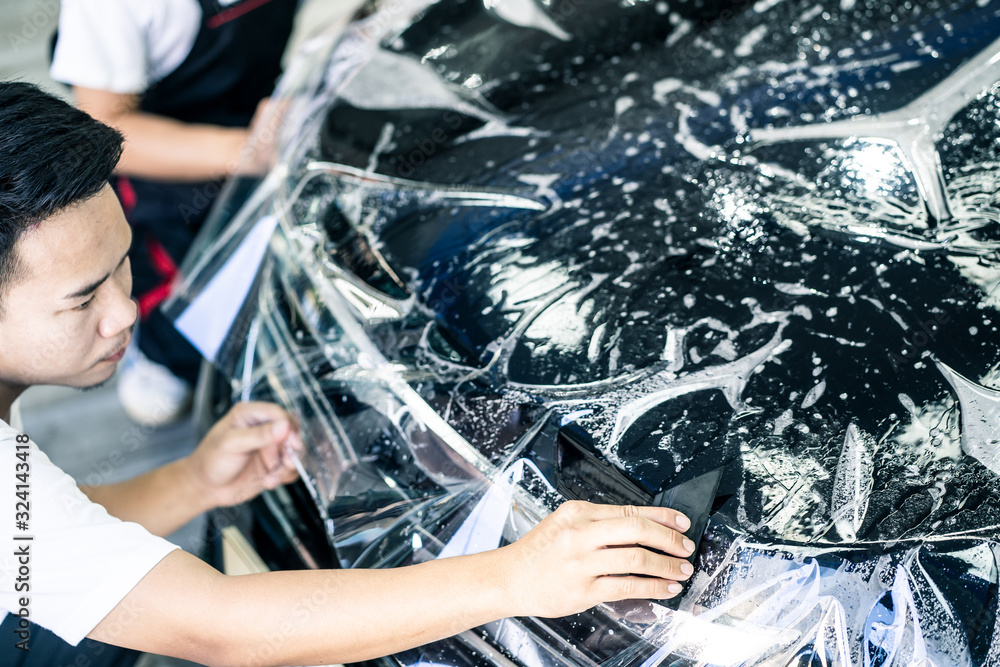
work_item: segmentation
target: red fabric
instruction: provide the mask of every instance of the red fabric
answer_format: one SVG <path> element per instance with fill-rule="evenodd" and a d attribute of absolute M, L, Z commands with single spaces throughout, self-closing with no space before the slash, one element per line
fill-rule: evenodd
<path fill-rule="evenodd" d="M 161 283 L 138 297 L 140 316 L 144 320 L 169 296 L 173 282 L 178 272 L 178 267 L 160 243 L 154 239 L 150 238 L 147 247 L 150 262 L 153 268 L 163 279 Z"/>
<path fill-rule="evenodd" d="M 134 209 L 137 204 L 137 196 L 133 187 L 129 179 L 124 176 L 118 176 L 116 191 L 127 218 Z"/>
<path fill-rule="evenodd" d="M 151 238 L 148 245 L 149 254 L 152 266 L 161 276 L 172 279 L 176 274 L 177 270 L 177 266 L 167 252 L 159 242 Z"/>
<path fill-rule="evenodd" d="M 221 26 L 273 1 L 271 0 L 248 0 L 230 9 L 218 13 L 211 17 L 207 22 L 208 27 L 213 29 Z"/>
<path fill-rule="evenodd" d="M 139 299 L 140 318 L 145 319 L 169 296 L 171 289 L 171 284 L 162 284 L 142 295 Z"/>

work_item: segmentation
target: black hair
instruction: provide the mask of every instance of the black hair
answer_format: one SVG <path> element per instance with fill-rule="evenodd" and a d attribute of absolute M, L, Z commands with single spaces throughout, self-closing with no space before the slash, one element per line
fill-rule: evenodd
<path fill-rule="evenodd" d="M 61 100 L 28 83 L 18 82 L 0 82 L 0 315 L 2 315 L 2 297 L 6 289 L 21 277 L 15 247 L 19 238 L 36 224 L 70 206 L 86 201 L 100 192 L 109 182 L 121 156 L 123 139 L 120 133 Z"/>

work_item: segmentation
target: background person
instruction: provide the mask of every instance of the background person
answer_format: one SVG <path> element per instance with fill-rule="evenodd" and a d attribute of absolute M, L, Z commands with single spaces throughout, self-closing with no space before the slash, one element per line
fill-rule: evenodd
<path fill-rule="evenodd" d="M 188 410 L 200 362 L 198 353 L 175 329 L 158 308 L 219 191 L 222 181 L 241 163 L 251 171 L 260 169 L 255 158 L 268 152 L 248 146 L 248 128 L 262 100 L 269 96 L 280 73 L 280 63 L 293 26 L 298 0 L 63 0 L 51 71 L 53 79 L 71 85 L 79 108 L 124 133 L 126 141 L 115 187 L 135 236 L 130 257 L 140 314 L 136 349 L 130 350 L 117 385 L 120 400 L 130 418 L 139 423 L 156 426 L 172 422 Z"/>

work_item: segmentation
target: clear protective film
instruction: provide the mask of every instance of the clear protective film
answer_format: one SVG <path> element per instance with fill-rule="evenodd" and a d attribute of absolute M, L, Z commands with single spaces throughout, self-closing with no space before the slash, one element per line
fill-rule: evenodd
<path fill-rule="evenodd" d="M 266 179 L 229 184 L 168 309 L 231 378 L 232 399 L 276 400 L 297 416 L 306 439 L 301 470 L 344 567 L 390 567 L 493 548 L 516 540 L 565 500 L 677 507 L 695 520 L 696 573 L 678 599 L 602 605 L 570 619 L 509 618 L 390 658 L 398 666 L 481 666 L 839 665 L 856 667 L 999 664 L 997 542 L 1000 537 L 1000 71 L 1000 0 L 892 3 L 839 0 L 681 1 L 392 0 L 367 6 L 341 35 L 310 43 L 278 88 L 280 155 Z"/>

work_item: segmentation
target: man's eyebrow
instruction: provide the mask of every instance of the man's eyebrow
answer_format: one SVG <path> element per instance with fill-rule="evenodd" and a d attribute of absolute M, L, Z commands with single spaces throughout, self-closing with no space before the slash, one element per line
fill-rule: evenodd
<path fill-rule="evenodd" d="M 90 295 L 94 292 L 111 276 L 110 272 L 98 280 L 80 289 L 65 297 L 64 300 L 72 300 L 81 298 Z M 120 266 L 128 258 L 128 249 L 120 261 L 117 266 Z"/>

